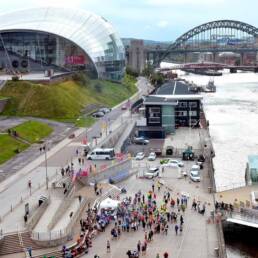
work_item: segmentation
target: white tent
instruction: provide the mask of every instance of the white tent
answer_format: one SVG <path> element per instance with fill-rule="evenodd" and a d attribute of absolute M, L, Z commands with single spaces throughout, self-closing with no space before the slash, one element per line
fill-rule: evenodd
<path fill-rule="evenodd" d="M 114 200 L 110 198 L 107 198 L 101 202 L 99 206 L 100 209 L 116 209 L 120 203 L 120 201 Z"/>

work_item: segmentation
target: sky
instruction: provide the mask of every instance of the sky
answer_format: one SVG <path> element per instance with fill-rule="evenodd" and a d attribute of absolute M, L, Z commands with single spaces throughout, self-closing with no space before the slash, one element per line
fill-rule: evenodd
<path fill-rule="evenodd" d="M 0 0 L 0 13 L 32 7 L 51 6 L 55 6 L 71 8 L 79 8 L 90 11 L 102 16 L 110 22 L 116 29 L 121 37 L 140 38 L 161 41 L 173 41 L 184 33 L 198 25 L 211 21 L 221 19 L 229 19 L 236 20 L 248 23 L 254 26 L 258 27 L 258 15 L 257 17 L 258 4 L 258 0 L 167 0 Z"/>

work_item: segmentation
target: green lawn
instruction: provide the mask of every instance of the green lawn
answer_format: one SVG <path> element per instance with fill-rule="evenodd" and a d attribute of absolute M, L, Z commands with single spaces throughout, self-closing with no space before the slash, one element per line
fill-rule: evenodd
<path fill-rule="evenodd" d="M 35 143 L 48 136 L 53 130 L 51 127 L 44 123 L 36 121 L 28 121 L 11 129 L 16 130 L 19 136 L 20 137 L 31 143 Z"/>
<path fill-rule="evenodd" d="M 15 151 L 15 150 L 19 149 L 19 151 L 22 151 L 28 147 L 29 145 L 22 143 L 16 140 L 8 135 L 0 135 L 0 164 L 1 164 L 8 160 L 17 154 Z"/>

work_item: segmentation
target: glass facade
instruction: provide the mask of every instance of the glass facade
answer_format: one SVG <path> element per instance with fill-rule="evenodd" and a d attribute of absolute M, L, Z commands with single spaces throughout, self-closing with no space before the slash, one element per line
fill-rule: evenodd
<path fill-rule="evenodd" d="M 164 105 L 163 107 L 162 105 L 162 126 L 164 127 L 166 134 L 172 133 L 175 132 L 175 110 L 173 106 L 169 105 L 168 106 Z"/>
<path fill-rule="evenodd" d="M 71 70 L 84 67 L 94 67 L 97 73 L 99 78 L 114 80 L 121 80 L 124 74 L 125 68 L 125 53 L 123 45 L 118 35 L 112 26 L 103 18 L 92 13 L 81 10 L 49 7 L 51 8 L 43 8 L 29 9 L 6 14 L 0 15 L 0 44 L 1 50 L 8 51 L 14 54 L 33 59 L 39 62 L 60 66 Z"/>

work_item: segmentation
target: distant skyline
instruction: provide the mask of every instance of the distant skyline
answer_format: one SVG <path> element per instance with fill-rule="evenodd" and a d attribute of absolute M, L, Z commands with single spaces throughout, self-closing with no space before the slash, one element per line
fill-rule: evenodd
<path fill-rule="evenodd" d="M 1 13 L 27 8 L 46 6 L 55 6 L 73 8 L 79 8 L 90 11 L 102 16 L 110 22 L 116 29 L 121 37 L 139 38 L 160 41 L 173 41 L 187 31 L 199 25 L 210 21 L 222 19 L 229 19 L 242 21 L 258 27 L 258 19 L 257 15 L 258 5 L 258 1 L 252 0 L 161 0 L 72 0 L 7 0 L 1 0 L 1 5 L 0 9 Z"/>

